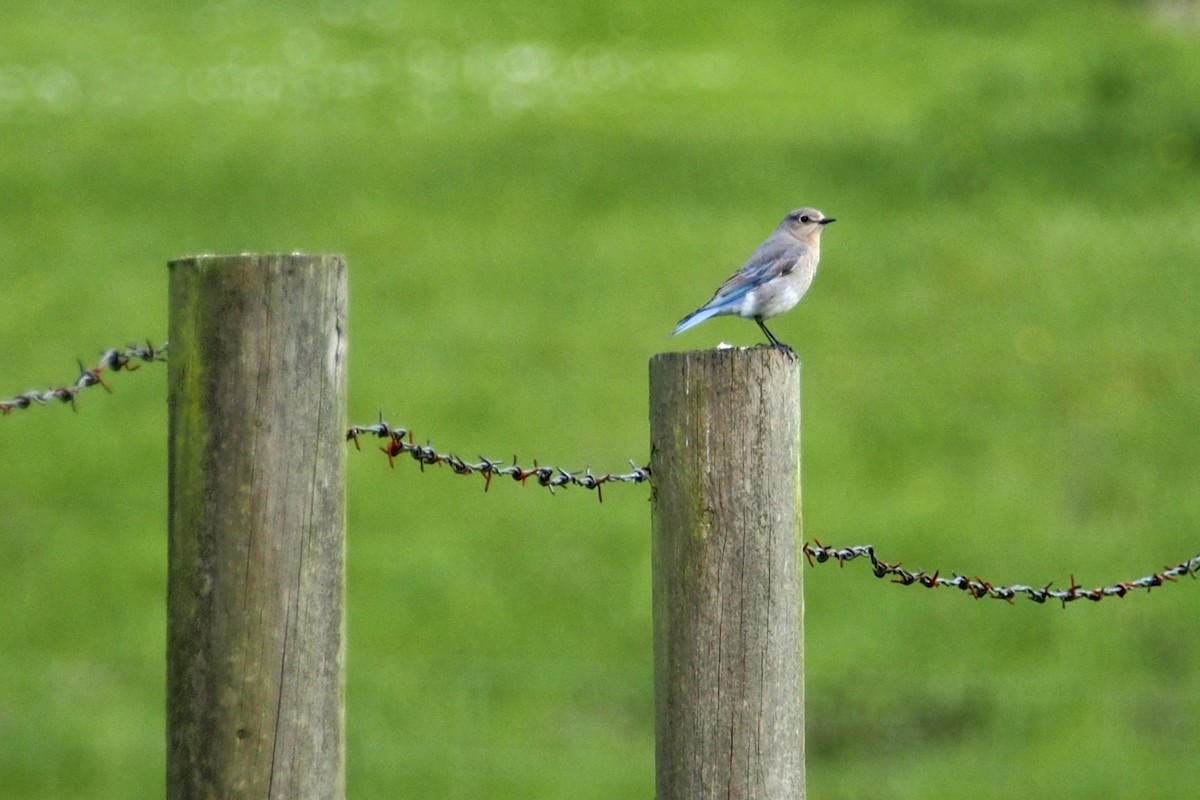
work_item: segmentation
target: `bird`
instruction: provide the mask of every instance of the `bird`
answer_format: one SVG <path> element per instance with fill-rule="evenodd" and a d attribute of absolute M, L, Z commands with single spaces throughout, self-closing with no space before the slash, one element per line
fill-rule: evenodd
<path fill-rule="evenodd" d="M 772 345 L 794 359 L 795 351 L 774 336 L 764 321 L 794 307 L 809 289 L 815 276 L 820 255 L 820 239 L 825 226 L 837 220 L 810 206 L 791 211 L 785 216 L 776 229 L 751 255 L 742 267 L 727 279 L 708 302 L 682 319 L 670 335 L 677 335 L 715 316 L 733 314 L 754 320 Z"/>

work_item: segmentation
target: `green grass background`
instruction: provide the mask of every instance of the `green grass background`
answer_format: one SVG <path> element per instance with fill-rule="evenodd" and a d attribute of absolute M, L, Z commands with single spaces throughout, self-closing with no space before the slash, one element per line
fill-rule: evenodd
<path fill-rule="evenodd" d="M 105 347 L 166 336 L 166 260 L 195 252 L 340 251 L 350 260 L 350 419 L 370 423 L 379 411 L 444 450 L 607 470 L 647 460 L 647 359 L 661 350 L 759 342 L 756 327 L 723 318 L 669 341 L 667 331 L 732 271 L 790 207 L 813 203 L 840 220 L 826 234 L 822 271 L 805 303 L 773 326 L 803 356 L 805 535 L 836 544 L 874 543 L 886 559 L 1005 582 L 1099 585 L 1142 575 L 1200 551 L 1200 391 L 1200 15 L 1194 3 L 993 1 L 805 3 L 481 2 L 201 2 L 190 8 L 126 2 L 31 4 L 5 9 L 0 53 L 0 396 L 67 381 Z M 644 798 L 654 795 L 648 489 L 610 486 L 602 506 L 591 493 L 482 484 L 366 452 L 349 454 L 347 777 L 351 797 Z M 805 570 L 809 790 L 813 798 L 1192 796 L 1200 723 L 1200 589 L 1189 580 L 1144 595 L 1063 609 L 891 586 L 859 564 Z M 37 408 L 0 419 L 0 797 L 123 798 L 160 796 L 164 781 L 165 367 L 112 376 L 113 396 L 93 388 L 70 408 Z"/>

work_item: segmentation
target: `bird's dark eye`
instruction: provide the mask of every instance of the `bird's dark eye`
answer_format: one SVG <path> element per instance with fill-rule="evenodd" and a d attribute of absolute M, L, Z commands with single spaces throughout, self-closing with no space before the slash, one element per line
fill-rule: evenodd
<path fill-rule="evenodd" d="M 808 223 L 812 221 L 810 217 L 807 215 L 803 215 L 798 219 L 803 223 Z"/>

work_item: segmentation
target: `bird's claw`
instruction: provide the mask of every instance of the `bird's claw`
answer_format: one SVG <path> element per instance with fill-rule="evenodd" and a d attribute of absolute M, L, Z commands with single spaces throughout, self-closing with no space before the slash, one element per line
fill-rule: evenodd
<path fill-rule="evenodd" d="M 764 343 L 757 346 L 757 348 L 766 348 L 780 352 L 786 356 L 791 361 L 796 361 L 798 356 L 795 350 L 788 345 L 781 343 Z"/>

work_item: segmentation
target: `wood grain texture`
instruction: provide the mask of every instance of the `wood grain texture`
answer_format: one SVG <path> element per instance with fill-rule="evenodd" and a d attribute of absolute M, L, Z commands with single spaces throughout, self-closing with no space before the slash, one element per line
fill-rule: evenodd
<path fill-rule="evenodd" d="M 167 796 L 171 798 L 344 798 L 344 490 L 347 283 L 345 262 L 338 256 L 241 255 L 191 257 L 170 262 L 168 651 L 167 656 Z"/>
<path fill-rule="evenodd" d="M 650 362 L 650 402 L 653 486 L 652 560 L 656 707 L 656 779 L 658 800 L 804 798 L 803 613 L 799 550 L 801 530 L 799 365 L 777 351 L 764 348 L 659 354 Z"/>

